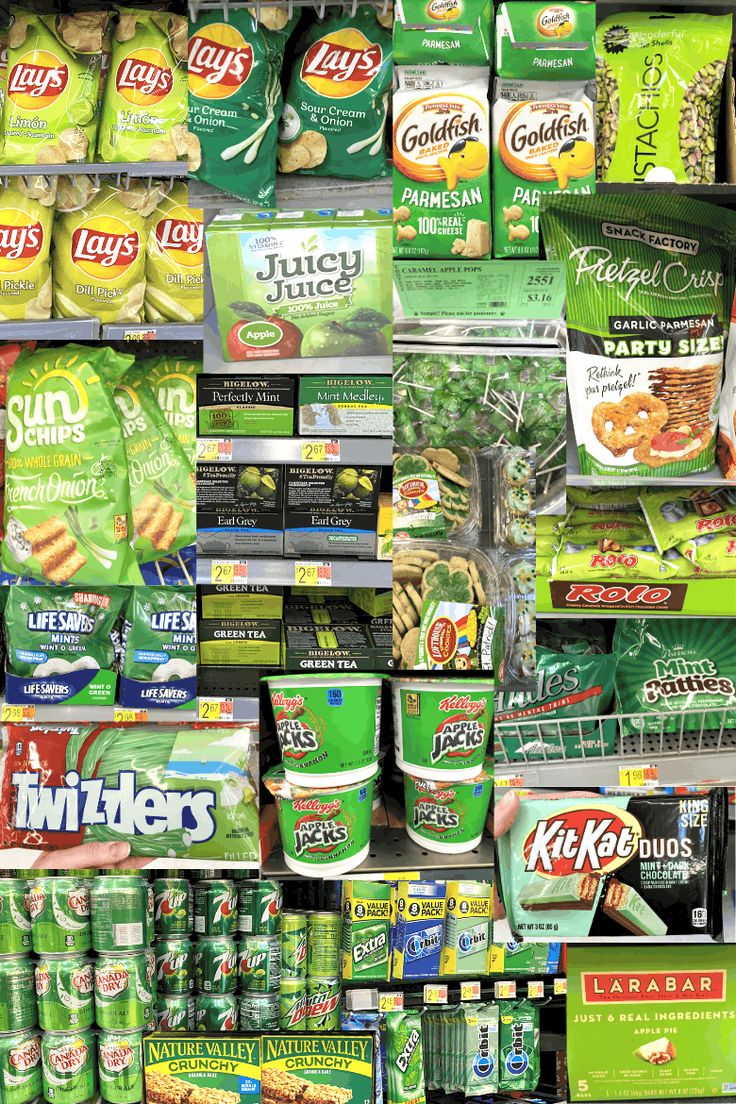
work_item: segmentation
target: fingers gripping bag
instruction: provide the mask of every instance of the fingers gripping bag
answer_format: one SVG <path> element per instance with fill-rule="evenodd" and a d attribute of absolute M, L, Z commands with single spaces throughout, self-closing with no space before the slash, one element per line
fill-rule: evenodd
<path fill-rule="evenodd" d="M 174 161 L 195 151 L 187 127 L 187 22 L 184 16 L 164 12 L 127 9 L 120 10 L 113 34 L 111 60 L 103 97 L 98 146 L 99 158 L 105 162 Z"/>
<path fill-rule="evenodd" d="M 277 135 L 283 99 L 280 79 L 286 43 L 298 19 L 298 14 L 289 19 L 285 6 L 262 8 L 259 16 L 244 9 L 229 9 L 226 17 L 223 7 L 201 12 L 190 26 L 188 69 L 189 95 L 189 129 L 201 147 L 201 163 L 192 173 L 202 181 L 267 208 L 275 204 L 276 155 Z"/>
<path fill-rule="evenodd" d="M 144 307 L 146 320 L 152 322 L 196 323 L 202 320 L 204 308 L 204 233 L 202 209 L 188 208 L 188 185 L 176 182 L 169 192 L 163 195 L 154 214 L 146 245 L 146 281 Z"/>
<path fill-rule="evenodd" d="M 126 611 L 122 643 L 120 702 L 122 706 L 169 708 L 193 706 L 196 693 L 196 595 L 193 588 L 177 588 L 168 586 L 131 588 Z"/>
<path fill-rule="evenodd" d="M 4 164 L 59 164 L 94 160 L 102 44 L 109 16 L 107 12 L 85 12 L 72 15 L 39 14 L 12 7 L 8 44 L 8 60 L 2 131 L 4 135 L 3 160 Z"/>
<path fill-rule="evenodd" d="M 145 375 L 153 390 L 159 407 L 190 463 L 194 466 L 196 447 L 196 424 L 197 410 L 196 379 L 202 370 L 202 361 L 164 356 L 145 363 Z"/>
<path fill-rule="evenodd" d="M 384 138 L 392 73 L 392 39 L 390 26 L 375 8 L 363 5 L 354 12 L 338 11 L 308 27 L 292 69 L 279 127 L 278 163 L 281 173 L 297 172 L 353 179 L 369 179 L 388 175 Z"/>
<path fill-rule="evenodd" d="M 725 326 L 732 299 L 736 213 L 678 196 L 649 193 L 636 196 L 612 195 L 593 197 L 556 195 L 542 199 L 542 230 L 548 256 L 565 262 L 567 295 L 567 378 L 581 473 L 612 476 L 682 476 L 712 469 L 724 359 Z"/>
<path fill-rule="evenodd" d="M 0 190 L 0 321 L 27 320 L 45 320 L 51 318 L 52 290 L 50 258 L 51 240 L 54 212 L 55 186 L 40 200 L 32 197 L 29 182 L 38 178 L 9 178 L 5 187 Z"/>
<path fill-rule="evenodd" d="M 142 582 L 131 543 L 133 532 L 127 461 L 113 390 L 134 360 L 107 347 L 83 347 L 70 344 L 61 348 L 22 352 L 8 378 L 6 453 L 5 538 L 2 547 L 2 566 L 6 571 L 48 583 L 70 583 L 76 586 Z"/>

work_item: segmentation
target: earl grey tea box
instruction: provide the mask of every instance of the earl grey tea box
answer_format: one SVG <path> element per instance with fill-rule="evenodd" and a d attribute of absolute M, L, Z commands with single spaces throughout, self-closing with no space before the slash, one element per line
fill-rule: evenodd
<path fill-rule="evenodd" d="M 273 466 L 219 463 L 199 463 L 197 467 L 197 548 L 201 554 L 260 555 L 280 554 L 283 550 L 282 468 Z"/>
<path fill-rule="evenodd" d="M 290 554 L 349 556 L 356 558 L 374 558 L 381 468 L 364 468 L 337 466 L 300 465 L 286 467 L 284 495 L 284 552 Z"/>
<path fill-rule="evenodd" d="M 253 376 L 207 376 L 198 378 L 198 402 L 199 432 L 201 436 L 292 436 L 294 429 L 295 386 L 292 378 L 284 376 L 261 377 Z"/>

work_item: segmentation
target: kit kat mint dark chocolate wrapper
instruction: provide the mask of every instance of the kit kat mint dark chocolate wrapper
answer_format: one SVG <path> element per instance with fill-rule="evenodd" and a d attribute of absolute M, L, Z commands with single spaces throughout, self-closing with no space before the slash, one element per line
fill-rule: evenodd
<path fill-rule="evenodd" d="M 578 797 L 551 799 L 536 797 L 520 801 L 519 813 L 509 832 L 496 841 L 501 892 L 513 934 L 518 938 L 541 941 L 593 937 L 663 940 L 670 936 L 719 937 L 723 929 L 722 904 L 727 838 L 727 791 L 720 787 L 697 793 L 673 794 L 650 793 L 627 796 Z"/>

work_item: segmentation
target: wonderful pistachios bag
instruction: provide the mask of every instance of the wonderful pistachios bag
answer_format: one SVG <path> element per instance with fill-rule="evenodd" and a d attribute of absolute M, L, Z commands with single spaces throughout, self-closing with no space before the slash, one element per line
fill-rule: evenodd
<path fill-rule="evenodd" d="M 51 241 L 54 212 L 55 185 L 41 192 L 42 200 L 33 198 L 36 191 L 33 183 L 42 179 L 38 177 L 15 177 L 9 179 L 5 187 L 0 189 L 0 321 L 27 320 L 42 320 L 51 318 L 52 286 L 50 259 Z"/>
<path fill-rule="evenodd" d="M 152 322 L 197 323 L 203 319 L 204 255 L 203 210 L 188 207 L 188 189 L 186 183 L 175 183 L 170 191 L 162 195 L 153 217 L 146 245 L 146 282 L 144 306 L 146 320 Z"/>
<path fill-rule="evenodd" d="M 222 8 L 202 12 L 190 26 L 188 69 L 189 95 L 189 128 L 201 147 L 201 163 L 193 173 L 199 179 L 220 189 L 265 207 L 275 205 L 276 153 L 277 132 L 282 106 L 281 73 L 286 43 L 299 18 L 297 13 L 289 20 L 285 7 L 262 8 L 259 16 L 245 9 L 229 9 L 226 19 Z"/>
<path fill-rule="evenodd" d="M 196 596 L 194 588 L 177 588 L 168 586 L 131 588 L 126 611 L 122 645 L 121 686 L 120 703 L 127 706 L 175 708 L 193 702 L 196 694 Z"/>
<path fill-rule="evenodd" d="M 147 362 L 145 367 L 146 377 L 155 395 L 158 406 L 176 437 L 178 442 L 191 464 L 195 464 L 197 403 L 197 375 L 202 372 L 202 362 L 184 358 L 163 356 Z"/>
<path fill-rule="evenodd" d="M 97 119 L 96 113 L 101 69 L 101 51 L 109 14 L 99 11 L 65 15 L 31 13 L 21 7 L 12 7 L 8 44 L 6 83 L 2 122 L 4 141 L 2 158 L 4 164 L 54 164 L 94 160 Z"/>

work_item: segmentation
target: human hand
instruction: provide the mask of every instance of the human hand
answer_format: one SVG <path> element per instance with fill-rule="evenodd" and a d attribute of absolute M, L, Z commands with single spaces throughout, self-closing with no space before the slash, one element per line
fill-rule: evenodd
<path fill-rule="evenodd" d="M 97 842 L 84 844 L 69 848 L 42 852 L 33 862 L 32 869 L 56 870 L 63 869 L 112 869 L 116 868 L 129 869 L 137 869 L 145 866 L 150 862 L 150 858 L 130 858 L 130 844 L 124 841 L 103 843 Z"/>

